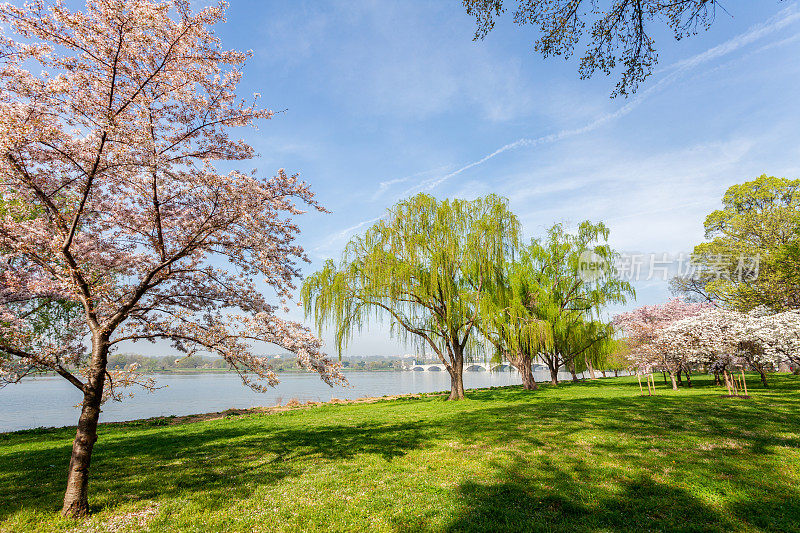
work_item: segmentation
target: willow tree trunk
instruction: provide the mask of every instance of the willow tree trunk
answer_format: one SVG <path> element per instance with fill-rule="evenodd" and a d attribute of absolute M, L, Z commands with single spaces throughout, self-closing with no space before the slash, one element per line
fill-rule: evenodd
<path fill-rule="evenodd" d="M 547 366 L 550 371 L 551 383 L 554 386 L 558 384 L 558 366 L 556 358 L 546 355 L 540 355 L 541 359 Z"/>
<path fill-rule="evenodd" d="M 575 370 L 574 363 L 570 365 L 569 366 L 569 370 L 571 374 L 573 383 L 574 382 L 578 382 L 578 378 Z"/>
<path fill-rule="evenodd" d="M 62 510 L 62 515 L 70 517 L 82 517 L 89 513 L 88 493 L 89 470 L 93 448 L 97 438 L 97 429 L 105 379 L 106 366 L 109 347 L 108 342 L 108 337 L 94 336 L 92 340 L 93 345 L 91 362 L 76 434 L 73 444 L 69 466 L 67 483 Z"/>
<path fill-rule="evenodd" d="M 510 363 L 518 370 L 522 379 L 524 390 L 534 390 L 538 389 L 538 385 L 536 382 L 533 374 L 531 358 L 523 356 Z"/>
<path fill-rule="evenodd" d="M 459 348 L 456 346 L 453 351 L 453 359 L 451 363 L 449 371 L 451 379 L 451 392 L 447 400 L 457 400 L 464 399 L 465 397 L 463 382 L 463 371 L 464 363 L 463 348 Z"/>
<path fill-rule="evenodd" d="M 557 385 L 558 383 L 558 371 L 557 367 L 555 368 L 554 369 L 552 365 L 548 365 L 549 369 L 550 369 L 551 383 L 553 385 Z"/>
<path fill-rule="evenodd" d="M 595 380 L 597 379 L 594 367 L 593 366 L 589 357 L 585 358 L 590 375 L 590 379 Z"/>

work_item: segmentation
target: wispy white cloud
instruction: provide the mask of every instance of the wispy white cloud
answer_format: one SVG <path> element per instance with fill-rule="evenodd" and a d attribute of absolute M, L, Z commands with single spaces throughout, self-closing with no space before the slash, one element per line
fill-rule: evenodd
<path fill-rule="evenodd" d="M 506 144 L 483 156 L 448 173 L 423 180 L 403 191 L 401 196 L 432 190 L 469 170 L 482 165 L 504 153 L 524 148 L 530 148 L 554 143 L 588 133 L 629 114 L 651 96 L 662 90 L 693 69 L 733 53 L 800 20 L 800 12 L 797 8 L 797 4 L 791 4 L 776 15 L 721 44 L 688 58 L 674 63 L 659 71 L 663 77 L 640 92 L 617 110 L 602 114 L 578 127 L 566 128 L 556 132 L 533 138 L 521 138 Z M 354 232 L 379 219 L 375 218 L 362 222 L 331 235 L 327 241 L 341 241 Z M 382 181 L 373 197 L 377 198 L 386 192 L 391 186 L 408 182 L 413 176 Z M 758 50 L 765 50 L 778 45 L 782 42 L 793 42 L 794 36 L 780 42 L 764 45 Z M 432 173 L 431 169 L 418 174 Z"/>
<path fill-rule="evenodd" d="M 372 200 L 376 200 L 386 192 L 392 186 L 401 183 L 407 182 L 411 177 L 403 177 L 380 182 L 378 190 L 372 195 Z"/>
<path fill-rule="evenodd" d="M 389 190 L 392 186 L 407 182 L 412 179 L 428 174 L 440 172 L 446 169 L 448 165 L 447 165 L 423 171 L 399 178 L 392 179 L 379 182 L 379 187 L 372 197 L 372 201 L 376 200 Z"/>
<path fill-rule="evenodd" d="M 764 146 L 775 145 L 775 134 L 763 135 L 738 134 L 721 141 L 704 142 L 655 154 L 624 154 L 612 147 L 586 154 L 581 160 L 564 162 L 557 176 L 581 176 L 570 180 L 572 193 L 551 195 L 547 189 L 538 190 L 540 194 L 519 198 L 511 196 L 512 210 L 518 214 L 529 235 L 534 235 L 557 220 L 573 228 L 583 219 L 602 220 L 612 228 L 611 237 L 616 246 L 626 250 L 641 247 L 645 241 L 652 251 L 678 251 L 689 242 L 699 242 L 703 235 L 702 222 L 704 215 L 717 206 L 725 189 L 733 183 L 760 173 L 761 161 L 772 157 L 757 154 Z M 519 189 L 518 184 L 510 184 L 500 194 Z M 577 218 L 564 219 L 566 213 Z M 540 173 L 551 173 L 551 169 L 545 169 Z M 789 158 L 782 158 L 779 164 L 783 164 Z"/>
<path fill-rule="evenodd" d="M 501 147 L 492 152 L 445 175 L 424 181 L 406 190 L 405 195 L 432 189 L 468 170 L 484 163 L 506 152 L 524 147 L 533 147 L 551 143 L 593 131 L 606 124 L 630 113 L 652 94 L 661 90 L 673 82 L 686 72 L 699 66 L 734 52 L 799 20 L 800 14 L 796 4 L 792 4 L 767 21 L 752 27 L 745 32 L 725 42 L 689 58 L 674 63 L 663 70 L 670 72 L 668 75 L 639 93 L 627 103 L 615 111 L 603 114 L 579 127 L 566 129 L 536 138 L 522 138 Z M 761 48 L 767 49 L 767 45 Z"/>
<path fill-rule="evenodd" d="M 272 65 L 288 65 L 313 57 L 319 74 L 326 76 L 320 90 L 348 96 L 342 100 L 353 114 L 385 118 L 442 116 L 462 102 L 469 102 L 480 115 L 491 121 L 504 121 L 532 110 L 536 102 L 524 73 L 524 62 L 507 56 L 491 55 L 491 43 L 470 41 L 468 20 L 452 17 L 452 8 L 445 4 L 428 3 L 425 8 L 409 2 L 297 2 L 305 7 L 266 21 L 260 55 Z M 464 37 L 455 41 L 450 39 L 454 33 Z"/>
<path fill-rule="evenodd" d="M 790 25 L 800 19 L 800 10 L 798 10 L 797 5 L 793 3 L 762 23 L 753 26 L 745 32 L 723 43 L 694 56 L 674 63 L 668 66 L 665 70 L 675 69 L 680 70 L 690 69 L 736 51 L 758 40 Z"/>
<path fill-rule="evenodd" d="M 375 217 L 375 218 L 364 220 L 354 225 L 337 232 L 331 234 L 319 245 L 312 249 L 312 253 L 319 259 L 328 259 L 332 257 L 333 253 L 341 249 L 342 245 L 346 242 L 350 235 L 369 225 L 374 223 L 381 219 L 381 217 Z"/>

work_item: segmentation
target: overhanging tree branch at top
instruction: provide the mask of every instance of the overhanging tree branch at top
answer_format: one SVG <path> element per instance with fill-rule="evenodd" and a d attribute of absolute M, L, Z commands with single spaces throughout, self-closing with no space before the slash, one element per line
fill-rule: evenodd
<path fill-rule="evenodd" d="M 534 44 L 534 49 L 544 57 L 557 56 L 570 57 L 583 38 L 587 37 L 586 50 L 580 60 L 579 72 L 582 79 L 588 78 L 598 71 L 608 75 L 621 69 L 620 79 L 611 96 L 628 96 L 636 92 L 638 86 L 650 76 L 658 60 L 655 43 L 650 33 L 650 25 L 661 23 L 674 34 L 676 40 L 691 36 L 709 28 L 715 20 L 718 9 L 725 11 L 720 0 L 519 0 L 512 2 L 505 0 L 462 0 L 468 15 L 475 16 L 476 26 L 475 39 L 484 39 L 494 27 L 496 18 L 502 15 L 509 3 L 514 3 L 513 22 L 521 26 L 529 24 L 538 28 L 540 33 Z"/>

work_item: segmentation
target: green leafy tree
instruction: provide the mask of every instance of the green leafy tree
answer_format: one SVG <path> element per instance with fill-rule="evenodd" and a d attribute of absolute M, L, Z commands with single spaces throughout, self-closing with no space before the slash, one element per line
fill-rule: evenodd
<path fill-rule="evenodd" d="M 633 362 L 630 358 L 630 348 L 627 339 L 612 338 L 608 344 L 608 351 L 602 363 L 601 369 L 607 371 L 613 371 L 616 377 L 620 371 L 627 370 L 633 366 Z"/>
<path fill-rule="evenodd" d="M 614 331 L 611 325 L 600 320 L 589 320 L 577 325 L 577 333 L 572 340 L 575 349 L 581 351 L 574 357 L 572 365 L 573 378 L 577 378 L 575 372 L 581 372 L 588 371 L 592 380 L 597 379 L 596 371 L 604 372 L 606 359 L 613 348 Z"/>
<path fill-rule="evenodd" d="M 464 398 L 463 369 L 468 345 L 478 347 L 473 333 L 477 323 L 482 320 L 480 303 L 483 293 L 494 284 L 498 268 L 518 245 L 519 222 L 508 208 L 507 201 L 493 195 L 471 201 L 457 199 L 440 201 L 428 195 L 420 194 L 397 204 L 362 236 L 356 236 L 347 244 L 338 267 L 329 259 L 322 269 L 306 279 L 301 290 L 306 316 L 312 316 L 320 330 L 328 326 L 334 327 L 337 347 L 340 353 L 353 333 L 367 326 L 370 320 L 389 320 L 392 334 L 419 344 L 433 351 L 446 368 L 451 378 L 451 400 Z"/>
<path fill-rule="evenodd" d="M 691 257 L 696 269 L 691 275 L 672 279 L 673 292 L 711 302 L 741 311 L 748 311 L 761 306 L 777 311 L 800 308 L 800 280 L 797 275 L 797 267 L 800 262 L 797 245 L 800 225 L 800 181 L 762 175 L 754 180 L 730 187 L 722 199 L 723 207 L 708 215 L 704 224 L 707 241 L 696 246 Z"/>
<path fill-rule="evenodd" d="M 543 239 L 535 240 L 522 255 L 522 260 L 530 263 L 530 273 L 538 290 L 530 304 L 537 318 L 550 325 L 552 341 L 548 350 L 540 351 L 538 356 L 550 369 L 552 383 L 557 384 L 558 369 L 563 366 L 572 372 L 575 380 L 577 368 L 594 358 L 613 334 L 611 327 L 600 319 L 601 312 L 607 305 L 624 303 L 635 294 L 633 287 L 617 276 L 616 261 L 619 254 L 608 245 L 609 229 L 603 224 L 583 221 L 575 233 L 568 233 L 560 223 L 551 227 Z"/>
<path fill-rule="evenodd" d="M 779 268 L 778 276 L 779 282 L 785 289 L 784 295 L 787 308 L 796 309 L 800 308 L 800 222 L 796 229 L 794 238 L 787 244 L 782 246 L 777 255 L 777 264 Z"/>
<path fill-rule="evenodd" d="M 479 327 L 483 335 L 494 350 L 494 360 L 498 362 L 506 360 L 519 371 L 525 390 L 534 390 L 538 388 L 533 373 L 532 364 L 540 351 L 548 349 L 552 343 L 552 332 L 550 324 L 538 318 L 534 304 L 540 291 L 533 273 L 529 255 L 524 254 L 519 261 L 506 262 L 502 271 L 502 277 L 496 285 L 485 292 L 482 302 L 483 312 Z"/>

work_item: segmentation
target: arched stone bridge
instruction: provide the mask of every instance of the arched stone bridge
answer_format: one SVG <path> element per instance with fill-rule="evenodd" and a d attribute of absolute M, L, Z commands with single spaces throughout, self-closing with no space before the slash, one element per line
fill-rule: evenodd
<path fill-rule="evenodd" d="M 500 371 L 507 371 L 516 370 L 514 367 L 506 363 L 496 364 L 472 363 L 465 363 L 464 370 L 467 371 L 489 371 L 493 372 Z M 444 365 L 440 363 L 435 364 L 416 364 L 408 365 L 406 369 L 412 371 L 447 371 Z"/>

